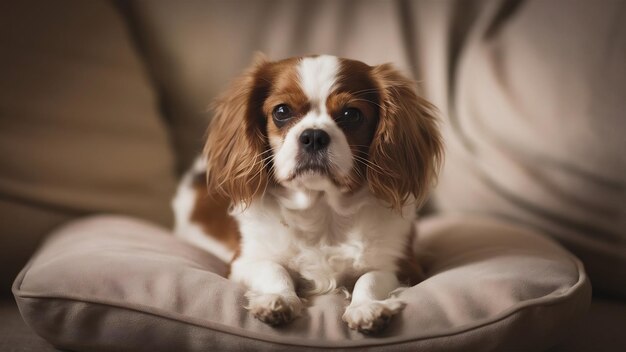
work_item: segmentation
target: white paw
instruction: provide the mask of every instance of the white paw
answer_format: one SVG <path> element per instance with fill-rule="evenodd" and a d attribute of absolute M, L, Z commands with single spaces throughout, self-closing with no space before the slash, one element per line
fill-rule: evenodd
<path fill-rule="evenodd" d="M 406 305 L 404 302 L 394 298 L 384 300 L 367 302 L 356 305 L 350 305 L 346 310 L 342 318 L 350 328 L 365 334 L 374 334 L 380 332 L 389 324 L 391 317 L 401 311 Z"/>
<path fill-rule="evenodd" d="M 301 300 L 295 295 L 261 294 L 250 291 L 245 294 L 249 301 L 247 308 L 256 318 L 269 325 L 275 326 L 284 324 L 289 322 L 299 315 L 300 315 L 303 305 Z"/>

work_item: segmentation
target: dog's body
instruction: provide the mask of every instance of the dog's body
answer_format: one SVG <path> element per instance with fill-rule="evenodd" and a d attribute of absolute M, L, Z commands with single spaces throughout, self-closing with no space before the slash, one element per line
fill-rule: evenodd
<path fill-rule="evenodd" d="M 176 233 L 209 250 L 222 259 L 232 261 L 230 278 L 247 286 L 250 311 L 260 320 L 273 325 L 284 323 L 301 314 L 302 300 L 298 297 L 330 292 L 340 288 L 353 289 L 352 300 L 343 317 L 350 327 L 366 333 L 375 332 L 384 327 L 389 318 L 405 305 L 390 294 L 399 287 L 416 283 L 421 274 L 412 250 L 414 214 L 433 177 L 441 154 L 439 137 L 428 105 L 416 96 L 410 82 L 388 66 L 371 67 L 358 62 L 327 56 L 318 56 L 273 62 L 259 61 L 217 105 L 217 113 L 208 138 L 205 157 L 199 159 L 183 179 L 174 202 L 177 223 Z"/>

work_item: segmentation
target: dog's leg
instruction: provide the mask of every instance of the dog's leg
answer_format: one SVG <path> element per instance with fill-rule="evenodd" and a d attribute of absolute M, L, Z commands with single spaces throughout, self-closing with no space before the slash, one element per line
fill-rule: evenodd
<path fill-rule="evenodd" d="M 390 293 L 399 287 L 400 285 L 395 273 L 388 271 L 371 271 L 361 276 L 355 284 L 352 296 L 352 300 L 342 317 L 344 321 L 348 324 L 350 328 L 366 334 L 371 334 L 379 332 L 387 326 L 392 316 L 404 309 L 405 303 L 398 299 L 390 297 Z"/>
<path fill-rule="evenodd" d="M 296 293 L 293 281 L 287 270 L 279 264 L 268 260 L 260 261 L 246 261 L 239 259 L 232 263 L 230 278 L 245 285 L 250 289 L 245 293 L 249 301 L 247 308 L 258 319 L 270 325 L 280 325 L 288 322 L 300 314 L 302 307 L 302 302 Z"/>

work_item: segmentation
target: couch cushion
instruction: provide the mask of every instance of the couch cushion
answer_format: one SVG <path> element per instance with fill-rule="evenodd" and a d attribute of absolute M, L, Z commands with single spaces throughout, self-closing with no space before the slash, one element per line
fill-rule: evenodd
<path fill-rule="evenodd" d="M 54 226 L 68 219 L 96 212 L 131 214 L 166 225 L 173 219 L 168 205 L 175 186 L 172 154 L 169 147 L 169 138 L 158 109 L 158 101 L 120 14 L 110 2 L 70 0 L 48 2 L 26 0 L 0 4 L 0 182 L 0 230 L 2 255 L 6 261 L 0 269 L 0 287 L 7 287 L 31 254 L 37 241 Z"/>
<path fill-rule="evenodd" d="M 0 197 L 0 255 L 3 259 L 0 269 L 0 298 L 10 297 L 11 284 L 17 275 L 40 244 L 43 237 L 48 234 L 50 230 L 74 218 L 72 215 L 59 210 L 36 206 L 29 204 L 24 204 L 10 200 L 5 200 Z"/>
<path fill-rule="evenodd" d="M 367 337 L 351 330 L 341 321 L 342 311 L 347 303 L 341 294 L 321 296 L 313 300 L 304 315 L 286 327 L 272 328 L 258 321 L 242 308 L 245 302 L 242 287 L 224 278 L 228 266 L 211 255 L 173 237 L 162 228 L 130 218 L 100 216 L 73 222 L 53 234 L 15 281 L 13 290 L 24 319 L 40 335 L 58 347 L 79 351 L 143 351 L 270 350 L 275 351 L 316 350 L 329 347 L 375 351 L 421 350 L 429 351 L 506 350 L 540 350 L 554 344 L 587 309 L 590 297 L 590 287 L 580 262 L 553 242 L 538 235 L 507 224 L 484 218 L 451 217 L 435 218 L 421 222 L 418 246 L 428 279 L 402 292 L 400 297 L 408 302 L 407 307 L 380 337 Z"/>

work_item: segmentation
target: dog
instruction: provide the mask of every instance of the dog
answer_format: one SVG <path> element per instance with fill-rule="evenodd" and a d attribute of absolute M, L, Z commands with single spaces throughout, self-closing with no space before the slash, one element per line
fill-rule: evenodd
<path fill-rule="evenodd" d="M 176 220 L 176 234 L 206 249 L 230 264 L 230 279 L 246 286 L 247 308 L 257 319 L 273 326 L 287 323 L 301 314 L 305 298 L 344 289 L 352 291 L 351 300 L 342 317 L 349 327 L 366 334 L 379 333 L 406 304 L 394 294 L 400 288 L 416 284 L 422 275 L 412 247 L 415 235 L 414 224 L 417 208 L 422 204 L 435 180 L 444 154 L 434 107 L 416 93 L 415 83 L 389 64 L 370 66 L 362 62 L 325 55 L 271 61 L 263 56 L 257 57 L 250 68 L 216 101 L 203 154 L 183 177 L 173 202 Z"/>

